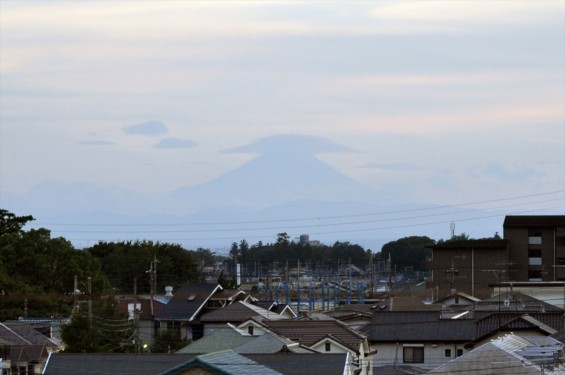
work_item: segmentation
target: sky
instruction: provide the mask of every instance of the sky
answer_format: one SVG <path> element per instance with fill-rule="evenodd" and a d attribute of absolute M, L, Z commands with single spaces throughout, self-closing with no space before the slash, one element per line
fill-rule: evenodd
<path fill-rule="evenodd" d="M 317 155 L 337 171 L 377 191 L 386 192 L 391 206 L 412 202 L 451 205 L 485 202 L 508 202 L 508 212 L 565 214 L 565 1 L 166 1 L 0 1 L 0 206 L 15 209 L 11 196 L 18 195 L 33 203 L 33 194 L 47 184 L 54 187 L 81 184 L 93 189 L 154 196 L 166 195 L 180 188 L 207 183 L 249 162 L 254 154 L 226 152 L 267 137 L 286 134 L 321 137 L 350 151 Z M 57 209 L 39 204 L 37 211 L 21 213 L 37 216 Z"/>

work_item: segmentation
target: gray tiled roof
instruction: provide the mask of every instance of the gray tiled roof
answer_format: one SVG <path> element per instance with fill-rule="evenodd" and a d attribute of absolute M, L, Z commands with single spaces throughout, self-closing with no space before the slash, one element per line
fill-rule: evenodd
<path fill-rule="evenodd" d="M 214 284 L 189 284 L 183 286 L 176 292 L 174 296 L 169 302 L 157 315 L 155 319 L 160 320 L 191 321 L 203 307 L 209 297 L 217 290 L 221 290 L 221 286 Z"/>
<path fill-rule="evenodd" d="M 161 373 L 176 366 L 186 362 L 196 356 L 188 354 L 129 354 L 125 353 L 105 354 L 66 354 L 54 353 L 50 355 L 43 375 L 99 375 L 118 374 L 125 375 L 129 374 L 144 375 L 153 375 Z"/>
<path fill-rule="evenodd" d="M 243 335 L 230 327 L 223 329 L 219 329 L 207 335 L 200 339 L 193 342 L 187 346 L 176 352 L 179 353 L 188 353 L 199 354 L 212 352 L 220 350 L 232 349 L 254 340 L 256 337 L 247 335 Z"/>
<path fill-rule="evenodd" d="M 259 375 L 280 375 L 282 374 L 245 356 L 236 353 L 230 350 L 223 351 L 206 354 L 198 356 L 199 359 L 231 375 L 246 375 L 250 374 Z"/>
<path fill-rule="evenodd" d="M 475 336 L 476 326 L 472 320 L 450 320 L 416 321 L 408 321 L 391 324 L 371 324 L 362 328 L 361 332 L 365 333 L 368 337 L 369 342 L 405 342 L 409 341 L 416 342 L 459 342 L 463 343 L 472 340 Z"/>
<path fill-rule="evenodd" d="M 281 351 L 285 345 L 290 345 L 294 342 L 286 338 L 278 337 L 268 332 L 260 336 L 255 336 L 252 340 L 233 349 L 237 353 L 241 354 L 246 353 L 275 353 Z"/>
<path fill-rule="evenodd" d="M 314 374 L 335 375 L 341 375 L 345 374 L 347 355 L 346 353 L 334 354 L 305 354 L 279 353 L 277 354 L 245 354 L 245 356 L 265 366 L 267 366 L 285 375 L 310 375 Z"/>
<path fill-rule="evenodd" d="M 53 348 L 60 345 L 46 336 L 40 333 L 28 324 L 16 323 L 0 323 L 0 338 L 3 342 L 7 342 L 12 345 L 42 345 Z"/>

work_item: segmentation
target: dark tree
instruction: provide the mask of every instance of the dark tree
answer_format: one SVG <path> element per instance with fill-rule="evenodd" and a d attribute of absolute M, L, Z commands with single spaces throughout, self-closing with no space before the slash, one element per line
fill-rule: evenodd
<path fill-rule="evenodd" d="M 4 234 L 11 233 L 16 233 L 22 230 L 23 226 L 24 226 L 30 221 L 35 220 L 32 215 L 22 216 L 17 216 L 11 212 L 4 209 L 0 209 L 0 236 Z"/>
<path fill-rule="evenodd" d="M 430 249 L 426 247 L 436 244 L 435 241 L 425 236 L 411 236 L 387 243 L 382 247 L 381 254 L 382 259 L 388 259 L 390 253 L 390 255 L 392 264 L 398 271 L 403 272 L 408 269 L 415 271 L 423 271 L 427 270 L 427 259 L 430 254 Z"/>

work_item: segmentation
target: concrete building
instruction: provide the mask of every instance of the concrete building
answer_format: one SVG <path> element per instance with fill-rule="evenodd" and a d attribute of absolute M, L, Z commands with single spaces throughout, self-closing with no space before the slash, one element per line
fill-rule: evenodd
<path fill-rule="evenodd" d="M 509 242 L 509 259 L 515 263 L 512 279 L 516 281 L 531 281 L 536 282 L 545 281 L 565 281 L 565 216 L 506 216 L 504 223 L 504 238 Z"/>
<path fill-rule="evenodd" d="M 494 284 L 500 281 L 506 281 L 509 273 L 509 241 L 502 239 L 486 239 L 484 240 L 470 240 L 448 241 L 432 246 L 432 253 L 428 263 L 431 276 L 427 283 L 427 288 L 435 289 L 435 299 L 441 299 L 449 295 L 456 296 L 458 292 L 463 292 L 473 297 L 486 298 L 491 297 L 491 290 L 488 284 Z"/>

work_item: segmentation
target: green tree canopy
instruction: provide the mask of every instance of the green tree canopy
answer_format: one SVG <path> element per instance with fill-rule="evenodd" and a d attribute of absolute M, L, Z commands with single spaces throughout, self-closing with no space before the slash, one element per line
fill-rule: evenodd
<path fill-rule="evenodd" d="M 164 291 L 164 287 L 170 285 L 177 288 L 184 283 L 198 280 L 199 274 L 191 252 L 186 250 L 177 244 L 162 243 L 149 241 L 129 241 L 125 242 L 100 242 L 86 250 L 102 264 L 102 269 L 108 278 L 112 286 L 118 291 L 124 293 L 131 293 L 133 289 L 134 279 L 136 279 L 138 292 L 147 294 L 150 290 L 150 276 L 149 270 L 152 262 L 156 259 L 156 290 L 160 292 Z"/>
<path fill-rule="evenodd" d="M 75 275 L 79 283 L 79 287 L 84 291 L 88 276 L 92 277 L 93 289 L 101 292 L 108 287 L 107 280 L 101 272 L 100 263 L 87 252 L 76 250 L 70 242 L 61 237 L 52 238 L 49 230 L 41 228 L 28 231 L 20 231 L 3 234 L 0 238 L 0 288 L 7 293 L 73 293 Z"/>
<path fill-rule="evenodd" d="M 29 221 L 35 220 L 32 215 L 21 216 L 17 216 L 13 213 L 5 209 L 0 209 L 0 236 L 7 233 L 16 233 L 20 231 Z"/>
<path fill-rule="evenodd" d="M 435 244 L 435 241 L 425 236 L 411 236 L 387 243 L 382 247 L 381 254 L 382 259 L 386 259 L 390 256 L 393 268 L 395 266 L 397 270 L 403 272 L 408 269 L 415 271 L 423 271 L 427 270 L 427 266 L 426 261 L 432 251 L 427 247 Z"/>

